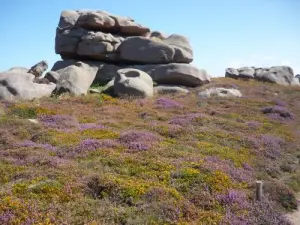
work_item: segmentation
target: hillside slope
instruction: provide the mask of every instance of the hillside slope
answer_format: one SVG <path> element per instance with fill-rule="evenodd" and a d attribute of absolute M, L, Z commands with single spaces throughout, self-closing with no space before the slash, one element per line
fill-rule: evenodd
<path fill-rule="evenodd" d="M 281 224 L 290 224 L 282 215 L 297 208 L 297 203 L 294 194 L 300 191 L 300 174 L 299 169 L 300 147 L 300 87 L 288 87 L 254 81 L 242 81 L 226 78 L 215 78 L 211 83 L 200 88 L 194 89 L 188 94 L 160 96 L 145 100 L 123 100 L 97 94 L 78 97 L 45 98 L 38 101 L 16 103 L 0 102 L 0 224 L 233 224 Z M 206 87 L 237 87 L 243 94 L 242 98 L 230 99 L 212 98 L 202 99 L 197 96 L 198 92 Z M 262 202 L 254 202 L 255 183 L 256 179 L 263 180 L 265 196 Z M 31 121 L 26 119 L 37 119 L 38 123 Z"/>

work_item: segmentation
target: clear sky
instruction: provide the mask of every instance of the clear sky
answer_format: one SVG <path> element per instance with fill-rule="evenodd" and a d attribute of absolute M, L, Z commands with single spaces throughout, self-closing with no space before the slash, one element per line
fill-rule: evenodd
<path fill-rule="evenodd" d="M 2 0 L 0 10 L 0 26 L 1 30 L 0 39 L 0 71 L 6 70 L 14 66 L 20 66 L 29 67 L 41 60 L 47 60 L 51 69 L 54 62 L 60 59 L 60 56 L 55 54 L 54 47 L 55 32 L 61 11 L 67 9 L 95 9 L 104 10 L 117 15 L 128 16 L 134 19 L 138 22 L 155 30 L 161 31 L 167 34 L 178 33 L 188 37 L 194 50 L 194 65 L 205 69 L 213 76 L 223 76 L 226 67 L 288 65 L 292 67 L 296 73 L 300 73 L 300 0 L 152 0 L 148 1 L 138 0 L 28 0 Z"/>

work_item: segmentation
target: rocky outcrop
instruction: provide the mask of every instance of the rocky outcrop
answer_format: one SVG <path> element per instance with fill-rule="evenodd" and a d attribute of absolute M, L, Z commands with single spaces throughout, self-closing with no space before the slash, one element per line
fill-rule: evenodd
<path fill-rule="evenodd" d="M 57 86 L 53 83 L 41 83 L 37 82 L 35 75 L 32 74 L 25 71 L 24 68 L 14 68 L 10 70 L 2 73 L 0 73 L 0 100 L 7 100 L 11 101 L 24 100 L 29 100 L 36 99 L 44 97 L 49 97 Z"/>
<path fill-rule="evenodd" d="M 222 97 L 227 97 L 225 98 L 232 97 L 242 97 L 242 95 L 240 91 L 236 89 L 218 88 L 212 87 L 214 88 L 210 88 L 198 93 L 198 96 L 202 98 L 207 98 L 215 96 Z"/>
<path fill-rule="evenodd" d="M 188 39 L 180 35 L 173 35 L 166 37 L 157 33 L 150 33 L 150 29 L 137 23 L 131 18 L 116 16 L 103 11 L 80 11 L 62 11 L 58 27 L 56 32 L 55 47 L 56 53 L 61 55 L 63 59 L 72 58 L 102 60 L 110 62 L 127 62 L 142 63 L 146 64 L 175 62 L 176 63 L 190 63 L 193 59 L 193 52 L 189 43 Z"/>
<path fill-rule="evenodd" d="M 144 98 L 153 96 L 153 82 L 151 77 L 146 73 L 140 70 L 129 68 L 125 68 L 127 69 L 121 69 L 117 71 L 117 74 L 114 80 L 114 93 L 118 96 L 133 96 L 140 97 Z"/>
<path fill-rule="evenodd" d="M 100 84 L 106 83 L 113 79 L 117 74 L 117 70 L 127 68 L 132 68 L 140 70 L 150 75 L 155 82 L 159 84 L 180 85 L 194 87 L 209 83 L 210 81 L 210 77 L 205 70 L 199 69 L 189 64 L 176 63 L 164 64 L 133 65 L 117 65 L 106 63 L 99 61 L 84 61 L 84 64 L 89 66 L 93 70 L 97 70 L 94 82 Z M 52 69 L 54 71 L 61 73 L 61 70 L 70 66 L 75 65 L 80 62 L 83 63 L 83 62 L 75 60 L 63 60 L 55 63 Z"/>
<path fill-rule="evenodd" d="M 254 79 L 267 82 L 275 83 L 283 85 L 297 85 L 297 81 L 295 81 L 294 76 L 293 69 L 287 66 L 273 66 L 275 67 L 266 68 L 244 67 L 237 69 L 231 68 L 227 68 L 225 72 L 225 77 L 228 77 L 238 79 L 240 78 L 245 79 Z"/>
<path fill-rule="evenodd" d="M 110 81 L 119 74 L 116 72 L 121 69 L 129 68 L 141 70 L 149 75 L 157 84 L 180 85 L 194 87 L 210 82 L 210 78 L 205 70 L 201 70 L 189 64 L 193 61 L 193 51 L 188 39 L 181 35 L 175 34 L 168 36 L 160 32 L 156 31 L 151 32 L 149 28 L 137 23 L 132 18 L 116 16 L 104 11 L 78 11 L 63 11 L 56 31 L 55 46 L 55 52 L 61 55 L 63 60 L 56 63 L 51 70 L 57 73 L 48 73 L 46 77 L 51 81 L 56 83 L 65 90 L 75 94 L 86 93 L 90 84 L 91 75 L 84 81 L 83 77 L 80 82 L 86 82 L 85 88 L 78 91 L 79 82 L 75 86 L 76 81 L 73 80 L 62 85 L 58 77 L 64 76 L 63 80 L 73 79 L 73 75 L 66 76 L 66 73 L 73 73 L 74 69 L 66 69 L 80 62 L 85 65 L 80 74 L 90 74 L 90 71 L 97 71 L 93 82 L 104 84 Z M 82 72 L 85 68 L 88 72 Z M 78 72 L 75 77 L 80 76 Z"/>

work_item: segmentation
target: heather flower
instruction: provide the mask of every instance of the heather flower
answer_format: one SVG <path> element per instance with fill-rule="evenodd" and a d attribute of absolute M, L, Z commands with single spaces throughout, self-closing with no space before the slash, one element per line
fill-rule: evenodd
<path fill-rule="evenodd" d="M 204 168 L 205 168 L 216 171 L 218 170 L 223 172 L 227 174 L 234 180 L 238 182 L 251 182 L 253 178 L 253 172 L 250 166 L 246 169 L 242 167 L 240 168 L 235 167 L 232 161 L 228 160 L 223 160 L 216 156 L 209 156 L 204 159 L 204 165 L 203 163 Z"/>
<path fill-rule="evenodd" d="M 250 128 L 257 128 L 262 125 L 260 124 L 262 123 L 260 123 L 256 121 L 249 121 L 245 123 L 247 124 L 246 125 Z"/>
<path fill-rule="evenodd" d="M 216 198 L 221 204 L 225 205 L 229 205 L 238 204 L 242 209 L 243 204 L 247 201 L 246 194 L 244 192 L 237 190 L 230 189 L 228 192 L 229 193 L 217 195 Z"/>
<path fill-rule="evenodd" d="M 144 151 L 150 149 L 151 146 L 148 144 L 140 142 L 132 142 L 127 145 L 128 148 L 133 150 Z"/>
<path fill-rule="evenodd" d="M 281 154 L 281 150 L 284 144 L 285 143 L 283 139 L 272 135 L 262 135 L 256 138 L 254 137 L 248 137 L 248 139 L 252 146 L 255 150 L 256 154 L 260 154 L 261 152 L 262 149 L 263 151 L 264 156 L 269 158 L 274 159 L 278 158 Z"/>
<path fill-rule="evenodd" d="M 148 150 L 154 142 L 159 141 L 161 138 L 154 134 L 149 132 L 143 131 L 129 131 L 122 133 L 119 139 L 120 143 L 124 144 L 127 147 L 132 150 Z"/>
<path fill-rule="evenodd" d="M 284 142 L 281 138 L 270 135 L 261 135 L 260 139 L 261 143 L 263 146 L 265 150 L 265 156 L 269 158 L 274 159 L 278 158 L 281 154 L 281 146 L 282 146 Z"/>
<path fill-rule="evenodd" d="M 79 129 L 83 131 L 83 130 L 92 129 L 103 129 L 106 127 L 100 124 L 90 123 L 83 123 L 85 124 L 80 124 L 79 127 Z"/>
<path fill-rule="evenodd" d="M 294 115 L 287 109 L 281 106 L 270 106 L 262 109 L 262 111 L 264 114 L 268 114 L 272 119 L 281 120 L 292 120 L 294 119 Z"/>
<path fill-rule="evenodd" d="M 190 124 L 191 123 L 196 119 L 204 117 L 204 114 L 200 113 L 190 113 L 192 114 L 187 114 L 173 117 L 170 121 L 169 123 L 175 125 L 185 126 Z"/>
<path fill-rule="evenodd" d="M 72 158 L 76 157 L 77 156 L 85 156 L 87 153 L 92 152 L 99 149 L 108 148 L 115 148 L 119 147 L 119 143 L 117 141 L 108 139 L 101 140 L 95 139 L 86 139 L 82 141 L 78 144 L 78 145 L 66 148 L 62 148 L 57 151 L 57 155 L 61 157 Z"/>
<path fill-rule="evenodd" d="M 275 99 L 274 101 L 275 105 L 283 107 L 287 107 L 289 105 L 287 103 L 279 99 Z"/>
<path fill-rule="evenodd" d="M 9 224 L 11 220 L 12 221 L 15 217 L 15 215 L 9 210 L 7 210 L 1 213 L 0 214 L 0 224 Z"/>
<path fill-rule="evenodd" d="M 43 125 L 50 128 L 59 129 L 67 129 L 76 128 L 80 125 L 79 124 L 75 117 L 66 115 L 41 115 L 39 118 Z"/>
<path fill-rule="evenodd" d="M 180 103 L 176 101 L 166 98 L 162 97 L 163 98 L 160 98 L 156 100 L 156 104 L 161 108 L 183 108 L 183 105 Z"/>
<path fill-rule="evenodd" d="M 55 151 L 57 150 L 56 147 L 53 146 L 49 144 L 42 144 L 36 143 L 32 141 L 28 140 L 26 140 L 24 141 L 16 144 L 18 145 L 15 146 L 20 147 L 34 147 L 45 148 L 43 149 L 51 151 Z"/>

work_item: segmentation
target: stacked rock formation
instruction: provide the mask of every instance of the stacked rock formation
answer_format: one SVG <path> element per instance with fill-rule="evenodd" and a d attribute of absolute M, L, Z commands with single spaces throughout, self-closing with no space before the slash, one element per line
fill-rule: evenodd
<path fill-rule="evenodd" d="M 57 83 L 58 89 L 76 94 L 85 94 L 92 83 L 107 83 L 117 76 L 118 70 L 131 68 L 140 70 L 146 73 L 158 84 L 179 85 L 194 87 L 210 82 L 210 78 L 205 70 L 201 70 L 189 64 L 193 61 L 193 52 L 191 47 L 187 38 L 183 36 L 174 34 L 167 37 L 159 32 L 151 32 L 150 29 L 137 23 L 132 18 L 116 16 L 103 11 L 63 11 L 56 31 L 55 48 L 55 52 L 61 56 L 62 60 L 57 62 L 46 76 L 50 80 Z"/>
<path fill-rule="evenodd" d="M 228 77 L 236 79 L 255 79 L 260 81 L 264 81 L 284 85 L 299 85 L 299 81 L 294 75 L 293 69 L 287 66 L 273 66 L 275 67 L 266 68 L 246 67 L 242 67 L 237 69 L 233 68 L 227 68 L 225 73 L 225 77 Z"/>

